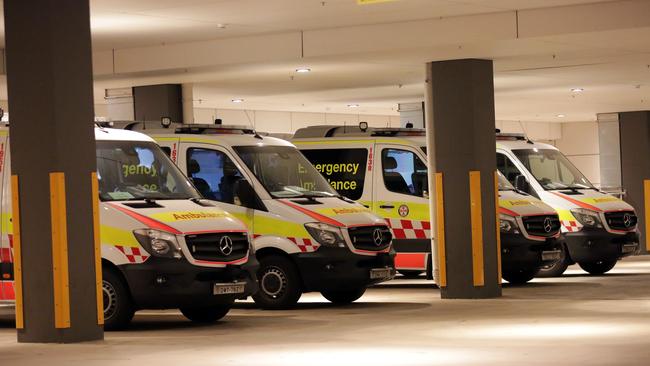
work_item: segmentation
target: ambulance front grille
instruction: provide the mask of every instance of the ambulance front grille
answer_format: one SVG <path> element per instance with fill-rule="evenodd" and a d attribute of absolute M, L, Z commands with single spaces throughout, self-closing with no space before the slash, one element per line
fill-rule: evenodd
<path fill-rule="evenodd" d="M 192 234 L 185 237 L 186 243 L 189 250 L 195 260 L 218 262 L 229 262 L 243 258 L 247 253 L 249 249 L 249 243 L 247 233 L 218 233 Z"/>
<path fill-rule="evenodd" d="M 557 215 L 537 215 L 535 216 L 526 216 L 522 217 L 522 219 L 525 231 L 530 235 L 541 237 L 551 237 L 556 235 L 560 231 L 561 225 L 560 221 Z"/>
<path fill-rule="evenodd" d="M 633 230 L 636 226 L 638 221 L 637 217 L 633 211 L 620 211 L 616 212 L 606 212 L 605 217 L 607 224 L 611 229 L 615 230 L 628 231 Z"/>
<path fill-rule="evenodd" d="M 371 251 L 380 251 L 385 249 L 391 244 L 392 236 L 390 229 L 386 226 L 362 226 L 358 227 L 347 228 L 353 245 L 357 249 Z M 380 236 L 382 240 L 378 240 Z"/>

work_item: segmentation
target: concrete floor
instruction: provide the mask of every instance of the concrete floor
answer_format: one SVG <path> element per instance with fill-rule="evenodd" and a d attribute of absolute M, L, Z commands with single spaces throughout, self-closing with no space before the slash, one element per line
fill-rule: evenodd
<path fill-rule="evenodd" d="M 159 365 L 275 365 L 279 366 L 406 365 L 528 365 L 532 364 L 581 365 L 648 365 L 650 354 L 650 256 L 625 259 L 610 274 L 598 277 L 588 276 L 577 267 L 572 267 L 563 278 L 537 280 L 524 287 L 504 286 L 504 298 L 492 300 L 440 300 L 438 290 L 425 280 L 397 280 L 368 292 L 359 303 L 339 308 L 329 305 L 317 293 L 303 296 L 299 309 L 281 312 L 261 311 L 244 302 L 219 324 L 195 327 L 175 311 L 138 313 L 130 331 L 106 333 L 106 341 L 72 345 L 50 345 L 16 344 L 12 321 L 0 316 L 0 365 Z"/>

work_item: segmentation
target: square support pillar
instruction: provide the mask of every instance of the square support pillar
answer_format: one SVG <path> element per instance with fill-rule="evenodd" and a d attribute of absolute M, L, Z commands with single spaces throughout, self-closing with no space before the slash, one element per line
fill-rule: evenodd
<path fill-rule="evenodd" d="M 438 284 L 443 298 L 489 298 L 501 296 L 501 290 L 498 263 L 495 176 L 496 169 L 493 65 L 491 60 L 464 59 L 428 63 L 426 87 L 426 121 L 430 182 L 436 193 L 431 195 L 431 206 L 435 207 L 436 229 L 434 251 L 436 255 Z"/>
<path fill-rule="evenodd" d="M 89 4 L 88 0 L 22 0 L 4 2 L 8 94 L 10 113 L 11 163 L 14 199 L 13 222 L 13 238 L 17 288 L 22 289 L 16 296 L 18 342 L 77 342 L 103 339 L 101 293 L 101 264 L 97 269 L 96 262 L 94 212 L 98 197 L 92 190 L 96 169 Z"/>

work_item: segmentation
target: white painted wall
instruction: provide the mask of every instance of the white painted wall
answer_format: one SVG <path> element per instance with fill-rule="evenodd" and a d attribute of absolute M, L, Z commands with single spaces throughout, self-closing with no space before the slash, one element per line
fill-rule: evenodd
<path fill-rule="evenodd" d="M 571 123 L 565 123 L 561 124 L 561 138 L 555 141 L 555 146 L 563 152 L 590 181 L 597 186 L 601 184 L 600 175 L 600 157 L 598 127 L 596 122 L 575 122 Z"/>
<path fill-rule="evenodd" d="M 362 121 L 368 122 L 369 125 L 375 127 L 399 127 L 399 116 L 377 115 L 340 114 L 332 113 L 316 113 L 281 111 L 243 110 L 202 108 L 194 108 L 194 119 L 195 123 L 213 123 L 214 119 L 218 118 L 222 119 L 224 125 L 243 125 L 252 126 L 257 130 L 262 132 L 281 133 L 292 133 L 300 128 L 315 125 L 329 124 L 340 125 L 357 125 Z"/>

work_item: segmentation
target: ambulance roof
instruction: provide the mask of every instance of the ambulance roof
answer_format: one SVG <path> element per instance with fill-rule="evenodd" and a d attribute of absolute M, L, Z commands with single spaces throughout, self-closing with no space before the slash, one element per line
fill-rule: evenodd
<path fill-rule="evenodd" d="M 150 135 L 155 139 L 162 137 L 175 137 L 188 140 L 199 143 L 213 143 L 226 146 L 281 146 L 296 147 L 288 141 L 278 138 L 266 136 L 255 137 L 255 135 L 215 134 L 201 135 L 181 133 L 154 133 Z"/>
<path fill-rule="evenodd" d="M 381 128 L 369 127 L 363 130 L 358 126 L 321 125 L 302 128 L 297 130 L 292 140 L 299 141 L 322 141 L 325 143 L 329 140 L 345 141 L 374 140 L 400 144 L 412 145 L 417 147 L 426 146 L 425 129 L 405 128 Z"/>
<path fill-rule="evenodd" d="M 108 128 L 103 128 L 95 127 L 95 137 L 96 141 L 143 141 L 154 142 L 154 140 L 148 136 L 139 132 L 116 129 Z"/>
<path fill-rule="evenodd" d="M 551 145 L 543 143 L 535 142 L 528 140 L 529 141 L 515 140 L 497 140 L 497 148 L 509 150 L 535 149 L 550 149 L 557 150 L 557 148 Z"/>

